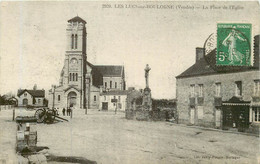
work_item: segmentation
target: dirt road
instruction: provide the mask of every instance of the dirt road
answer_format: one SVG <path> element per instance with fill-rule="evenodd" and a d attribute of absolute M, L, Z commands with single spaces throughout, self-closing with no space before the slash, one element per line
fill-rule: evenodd
<path fill-rule="evenodd" d="M 38 146 L 45 146 L 49 147 L 48 153 L 60 156 L 74 156 L 83 157 L 98 163 L 116 163 L 120 164 L 125 163 L 129 164 L 136 163 L 226 163 L 257 163 L 257 156 L 259 156 L 259 138 L 257 137 L 238 134 L 226 133 L 195 128 L 186 127 L 167 122 L 149 122 L 126 120 L 123 113 L 103 112 L 95 110 L 89 110 L 88 115 L 84 115 L 84 110 L 75 110 L 72 120 L 69 116 L 64 116 L 71 121 L 67 122 L 60 122 L 51 125 L 43 124 L 37 124 L 35 127 L 38 133 Z M 0 158 L 8 152 L 14 155 L 15 130 L 15 123 L 11 121 L 12 111 L 0 111 Z M 8 155 L 9 160 L 15 157 L 13 155 Z"/>

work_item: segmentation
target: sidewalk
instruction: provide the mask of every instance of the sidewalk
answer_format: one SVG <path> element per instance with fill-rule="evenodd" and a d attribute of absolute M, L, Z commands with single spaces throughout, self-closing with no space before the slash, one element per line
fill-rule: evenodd
<path fill-rule="evenodd" d="M 243 135 L 252 136 L 259 137 L 260 135 L 258 134 L 243 132 L 232 131 L 219 129 L 204 127 L 193 125 L 180 124 L 169 122 L 165 122 L 170 125 L 175 124 L 173 125 L 180 126 L 190 128 L 195 128 L 203 130 L 212 131 L 214 131 L 226 133 L 230 133 Z"/>

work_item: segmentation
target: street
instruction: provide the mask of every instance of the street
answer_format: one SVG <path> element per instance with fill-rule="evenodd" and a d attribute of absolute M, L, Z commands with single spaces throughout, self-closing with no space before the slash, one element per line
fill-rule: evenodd
<path fill-rule="evenodd" d="M 119 111 L 116 115 L 114 112 L 105 112 L 94 110 L 88 110 L 88 115 L 83 114 L 85 111 L 81 109 L 74 110 L 72 119 L 68 116 L 61 116 L 62 112 L 60 111 L 60 116 L 70 120 L 67 122 L 58 122 L 54 124 L 32 124 L 33 129 L 37 130 L 38 136 L 38 141 L 37 146 L 46 146 L 50 148 L 46 151 L 50 154 L 60 156 L 73 156 L 82 157 L 100 163 L 130 163 L 201 163 L 257 163 L 257 156 L 259 156 L 259 138 L 254 136 L 249 136 L 240 134 L 226 133 L 220 131 L 206 130 L 200 129 L 193 127 L 188 127 L 168 122 L 150 122 L 130 120 L 125 120 L 125 113 Z M 0 115 L 0 163 L 2 158 L 8 159 L 9 162 L 15 162 L 15 145 L 16 123 L 12 121 L 12 110 L 1 110 Z M 16 115 L 33 115 L 35 111 L 27 111 L 24 109 L 16 109 Z"/>

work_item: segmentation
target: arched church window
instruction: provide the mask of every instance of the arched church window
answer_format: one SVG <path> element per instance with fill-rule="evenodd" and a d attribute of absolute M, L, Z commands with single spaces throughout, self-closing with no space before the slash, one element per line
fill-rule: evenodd
<path fill-rule="evenodd" d="M 76 81 L 78 81 L 78 73 L 76 73 Z"/>
<path fill-rule="evenodd" d="M 69 81 L 73 80 L 72 79 L 72 74 L 70 72 Z"/>
<path fill-rule="evenodd" d="M 94 101 L 96 101 L 96 96 L 94 96 Z"/>
<path fill-rule="evenodd" d="M 110 81 L 110 88 L 112 88 L 112 81 Z"/>
<path fill-rule="evenodd" d="M 74 34 L 72 34 L 71 39 L 71 49 L 74 49 Z"/>
<path fill-rule="evenodd" d="M 75 74 L 73 72 L 73 81 L 75 81 Z"/>
<path fill-rule="evenodd" d="M 117 82 L 115 82 L 115 88 L 117 88 Z"/>
<path fill-rule="evenodd" d="M 77 49 L 77 45 L 78 37 L 76 33 L 75 38 L 75 49 Z"/>

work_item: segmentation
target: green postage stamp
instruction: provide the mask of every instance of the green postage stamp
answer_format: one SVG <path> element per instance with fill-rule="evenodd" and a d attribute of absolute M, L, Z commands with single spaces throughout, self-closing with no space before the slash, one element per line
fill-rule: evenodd
<path fill-rule="evenodd" d="M 252 26 L 251 24 L 241 23 L 218 23 L 217 26 L 217 47 L 216 62 L 217 66 L 250 66 L 252 65 L 251 46 L 252 38 Z"/>

